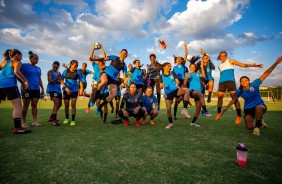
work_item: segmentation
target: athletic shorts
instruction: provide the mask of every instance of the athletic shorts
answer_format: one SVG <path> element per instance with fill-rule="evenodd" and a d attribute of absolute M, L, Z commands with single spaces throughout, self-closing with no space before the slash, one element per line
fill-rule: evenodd
<path fill-rule="evenodd" d="M 83 89 L 85 90 L 87 87 L 87 83 L 83 83 Z"/>
<path fill-rule="evenodd" d="M 255 117 L 255 107 L 254 107 L 250 109 L 244 109 L 244 113 L 245 113 L 244 117 L 248 115 L 251 115 L 254 119 Z M 265 111 L 264 109 L 263 114 L 267 111 L 267 107 L 263 104 L 261 104 L 265 106 Z"/>
<path fill-rule="evenodd" d="M 106 73 L 108 80 L 107 84 L 110 85 L 111 84 L 115 84 L 116 86 L 116 80 L 113 79 L 108 75 Z"/>
<path fill-rule="evenodd" d="M 77 98 L 78 96 L 78 92 L 71 92 L 71 93 L 69 96 L 66 91 L 63 91 L 63 99 L 68 100 L 70 100 L 72 98 Z"/>
<path fill-rule="evenodd" d="M 181 87 L 184 83 L 184 79 L 178 79 L 179 81 L 179 85 L 177 86 Z"/>
<path fill-rule="evenodd" d="M 198 101 L 200 98 L 194 95 L 194 93 L 192 93 L 196 90 L 190 90 L 190 97 L 194 99 L 194 101 Z"/>
<path fill-rule="evenodd" d="M 175 90 L 170 93 L 166 95 L 165 96 L 165 100 L 173 100 L 176 96 L 177 98 L 178 89 Z"/>
<path fill-rule="evenodd" d="M 13 100 L 19 98 L 20 98 L 20 94 L 17 86 L 13 86 L 15 87 L 0 88 L 0 100 L 6 100 L 6 98 L 9 100 Z"/>
<path fill-rule="evenodd" d="M 227 81 L 219 83 L 218 93 L 219 92 L 226 92 L 227 89 L 228 93 L 230 91 L 236 91 L 236 85 L 235 81 Z"/>
<path fill-rule="evenodd" d="M 92 79 L 92 81 L 91 86 L 97 88 L 99 83 L 99 81 L 95 79 Z"/>
<path fill-rule="evenodd" d="M 121 96 L 117 96 L 116 95 L 115 100 L 120 100 Z"/>
<path fill-rule="evenodd" d="M 105 93 L 102 94 L 100 93 L 97 98 L 98 99 L 103 100 L 107 100 L 105 99 L 109 96 L 109 92 Z"/>
<path fill-rule="evenodd" d="M 29 99 L 36 98 L 40 98 L 40 90 L 30 90 L 28 89 L 24 91 L 22 89 L 22 99 Z"/>
<path fill-rule="evenodd" d="M 62 93 L 59 93 L 55 91 L 50 91 L 52 92 L 49 92 L 51 100 L 54 98 L 62 99 Z"/>
<path fill-rule="evenodd" d="M 142 88 L 142 92 L 143 90 L 143 84 L 135 84 L 136 86 L 137 91 L 138 89 Z"/>

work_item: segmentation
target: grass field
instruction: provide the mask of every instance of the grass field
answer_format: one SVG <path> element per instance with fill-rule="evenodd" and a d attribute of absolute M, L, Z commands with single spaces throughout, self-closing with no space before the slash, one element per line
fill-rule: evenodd
<path fill-rule="evenodd" d="M 199 117 L 198 122 L 201 126 L 200 128 L 190 127 L 190 120 L 184 119 L 178 112 L 178 120 L 174 121 L 175 127 L 169 130 L 164 129 L 167 124 L 166 112 L 164 106 L 155 121 L 155 125 L 148 124 L 135 127 L 132 118 L 129 127 L 123 127 L 123 125 L 114 125 L 110 123 L 103 125 L 93 109 L 90 114 L 86 114 L 84 107 L 87 101 L 79 101 L 76 119 L 77 124 L 74 128 L 67 125 L 55 127 L 46 121 L 51 112 L 52 103 L 42 101 L 39 105 L 39 120 L 43 127 L 31 128 L 34 133 L 27 135 L 13 135 L 13 129 L 12 110 L 9 102 L 2 102 L 0 108 L 0 183 L 257 183 L 282 183 L 282 103 L 268 104 L 268 111 L 264 118 L 269 128 L 263 129 L 260 136 L 252 135 L 250 131 L 246 130 L 243 122 L 239 125 L 234 125 L 235 113 L 232 109 L 219 121 L 214 120 L 216 111 L 215 102 L 208 106 L 208 110 L 214 115 L 213 118 Z M 245 169 L 236 165 L 236 146 L 241 142 L 245 143 L 249 149 L 248 165 Z M 62 108 L 57 116 L 59 120 L 64 120 L 64 112 Z M 195 111 L 193 106 L 189 110 L 190 114 Z M 108 123 L 114 118 L 111 114 L 108 119 Z M 30 110 L 28 116 L 28 121 L 31 122 Z"/>

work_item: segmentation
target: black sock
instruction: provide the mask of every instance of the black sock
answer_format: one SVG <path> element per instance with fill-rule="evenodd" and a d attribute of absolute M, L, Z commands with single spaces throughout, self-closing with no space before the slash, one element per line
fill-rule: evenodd
<path fill-rule="evenodd" d="M 153 120 L 155 118 L 151 117 L 150 116 L 150 120 Z"/>
<path fill-rule="evenodd" d="M 169 123 L 174 123 L 172 121 L 172 117 L 168 117 Z"/>
<path fill-rule="evenodd" d="M 111 102 L 109 102 L 110 105 L 112 109 L 114 109 L 112 100 Z"/>
<path fill-rule="evenodd" d="M 205 94 L 205 86 L 202 86 L 202 90 L 201 93 L 204 94 Z"/>
<path fill-rule="evenodd" d="M 240 116 L 241 118 L 241 109 L 237 109 L 236 108 L 237 116 Z"/>
<path fill-rule="evenodd" d="M 205 112 L 207 112 L 206 105 L 203 105 L 202 107 Z"/>
<path fill-rule="evenodd" d="M 211 98 L 212 92 L 209 92 L 208 97 L 209 98 Z"/>
<path fill-rule="evenodd" d="M 221 108 L 223 107 L 217 107 L 218 114 L 221 113 Z"/>
<path fill-rule="evenodd" d="M 65 114 L 66 119 L 69 119 L 69 114 Z"/>
<path fill-rule="evenodd" d="M 72 121 L 75 121 L 75 114 L 72 114 Z"/>
<path fill-rule="evenodd" d="M 93 98 L 92 102 L 94 102 L 95 103 L 101 91 L 99 90 L 97 90 L 95 96 Z"/>
<path fill-rule="evenodd" d="M 178 105 L 177 102 L 175 102 L 174 107 L 174 117 L 176 117 Z"/>
<path fill-rule="evenodd" d="M 194 116 L 192 120 L 192 123 L 195 123 L 197 119 L 198 118 Z"/>
<path fill-rule="evenodd" d="M 51 114 L 51 118 L 54 119 L 55 119 L 55 114 Z"/>
<path fill-rule="evenodd" d="M 262 120 L 256 120 L 256 124 L 255 127 L 258 128 L 256 127 L 261 127 L 262 126 L 262 122 L 261 124 Z"/>
<path fill-rule="evenodd" d="M 104 113 L 104 117 L 103 121 L 106 122 L 107 118 L 107 113 Z"/>
<path fill-rule="evenodd" d="M 116 110 L 116 115 L 118 115 L 118 110 Z"/>
<path fill-rule="evenodd" d="M 17 128 L 21 128 L 21 118 L 14 118 L 14 127 Z"/>
<path fill-rule="evenodd" d="M 100 109 L 109 102 L 106 100 L 104 101 L 102 101 L 104 102 L 99 105 L 99 109 Z"/>
<path fill-rule="evenodd" d="M 160 106 L 160 101 L 161 97 L 160 93 L 157 93 L 157 96 L 158 106 Z"/>
<path fill-rule="evenodd" d="M 188 106 L 188 101 L 183 100 L 184 108 L 187 108 Z"/>

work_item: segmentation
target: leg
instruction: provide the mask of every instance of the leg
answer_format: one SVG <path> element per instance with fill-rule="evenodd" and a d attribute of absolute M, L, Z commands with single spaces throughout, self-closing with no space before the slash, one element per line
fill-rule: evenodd
<path fill-rule="evenodd" d="M 26 120 L 27 113 L 29 105 L 30 105 L 31 99 L 23 99 L 23 103 L 22 114 L 22 125 L 26 127 L 28 127 Z"/>
<path fill-rule="evenodd" d="M 236 110 L 237 114 L 236 120 L 235 121 L 236 126 L 237 125 L 241 123 L 241 111 L 240 104 L 239 100 L 237 100 L 234 105 L 235 105 Z M 230 91 L 230 95 L 232 99 L 235 99 L 235 95 L 236 91 Z"/>
<path fill-rule="evenodd" d="M 155 109 L 153 110 L 151 110 L 150 115 L 150 124 L 152 124 L 153 126 L 154 122 L 154 118 L 158 115 L 158 111 Z"/>
<path fill-rule="evenodd" d="M 17 99 L 11 100 L 11 102 L 13 106 L 13 111 L 14 127 L 14 134 L 24 134 L 31 133 L 31 130 L 28 130 L 22 129 L 21 124 L 22 109 L 22 105 L 21 100 L 20 98 L 15 98 Z"/>
<path fill-rule="evenodd" d="M 193 119 L 192 118 L 191 126 L 200 127 L 200 125 L 196 124 L 196 121 L 200 113 L 201 109 L 201 104 L 200 100 L 196 99 L 195 100 L 195 106 L 196 108 Z"/>
<path fill-rule="evenodd" d="M 37 118 L 38 110 L 37 106 L 38 104 L 39 98 L 32 98 L 31 101 L 32 113 L 33 123 L 38 123 L 38 116 Z"/>
<path fill-rule="evenodd" d="M 63 124 L 67 124 L 69 119 L 69 103 L 70 99 L 64 99 L 65 109 L 65 121 L 64 119 Z"/>
<path fill-rule="evenodd" d="M 76 110 L 76 106 L 77 98 L 71 98 L 71 102 L 72 112 L 72 118 L 70 126 L 74 126 L 75 124 L 75 120 Z"/>
<path fill-rule="evenodd" d="M 158 111 L 160 108 L 160 104 L 161 100 L 160 102 L 161 96 L 160 81 L 160 79 L 155 79 L 154 81 L 155 83 L 157 95 L 158 105 Z"/>
<path fill-rule="evenodd" d="M 253 125 L 254 117 L 253 119 L 252 115 L 248 114 L 249 115 L 245 115 L 244 120 L 245 120 L 245 124 L 247 129 L 251 130 L 255 127 Z"/>
<path fill-rule="evenodd" d="M 181 96 L 184 95 L 183 104 L 184 102 L 184 107 L 181 112 L 181 115 L 182 113 L 185 117 L 186 118 L 191 118 L 191 117 L 188 112 L 187 107 L 188 109 L 188 103 L 190 96 L 190 92 L 188 88 L 181 87 L 178 91 L 177 94 L 177 96 Z"/>
<path fill-rule="evenodd" d="M 210 103 L 211 101 L 211 97 L 213 90 L 214 84 L 214 80 L 209 80 L 208 83 L 208 98 L 207 102 Z"/>
<path fill-rule="evenodd" d="M 179 99 L 175 98 L 174 105 L 174 120 L 178 119 L 177 118 L 176 116 L 177 114 L 178 103 L 179 105 L 178 100 Z"/>
<path fill-rule="evenodd" d="M 172 117 L 171 112 L 171 106 L 173 102 L 172 100 L 166 99 L 165 102 L 166 107 L 167 111 L 167 116 L 169 121 L 169 125 L 166 126 L 166 129 L 169 129 L 173 127 Z"/>

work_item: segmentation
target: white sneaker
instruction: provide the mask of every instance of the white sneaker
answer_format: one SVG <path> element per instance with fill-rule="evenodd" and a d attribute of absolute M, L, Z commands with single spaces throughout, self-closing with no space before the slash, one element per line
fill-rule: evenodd
<path fill-rule="evenodd" d="M 260 127 L 264 128 L 267 128 L 267 125 L 263 119 L 262 120 L 261 124 L 262 122 L 262 126 Z"/>
<path fill-rule="evenodd" d="M 166 129 L 169 129 L 173 127 L 173 123 L 169 123 L 166 127 Z"/>
<path fill-rule="evenodd" d="M 188 112 L 186 108 L 185 110 L 184 107 L 181 112 L 181 114 L 182 114 L 186 117 L 184 118 L 189 118 L 187 119 L 191 118 L 191 117 Z"/>
<path fill-rule="evenodd" d="M 195 123 L 192 123 L 190 124 L 191 126 L 200 127 L 200 125 Z"/>
<path fill-rule="evenodd" d="M 213 115 L 208 112 L 206 112 L 205 115 L 207 117 L 211 117 Z"/>

